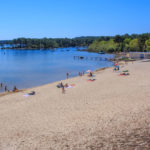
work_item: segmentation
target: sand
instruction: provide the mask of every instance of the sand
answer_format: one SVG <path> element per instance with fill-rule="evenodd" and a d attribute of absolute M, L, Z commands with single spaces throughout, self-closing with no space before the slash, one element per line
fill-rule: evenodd
<path fill-rule="evenodd" d="M 76 150 L 150 150 L 150 70 L 149 68 L 150 64 L 149 60 L 145 62 L 139 61 L 133 63 L 129 63 L 121 66 L 121 70 L 129 69 L 130 75 L 128 76 L 119 76 L 120 72 L 113 72 L 112 67 L 101 71 L 96 71 L 94 75 L 96 80 L 93 82 L 86 81 L 90 78 L 86 75 L 69 79 L 62 81 L 63 83 L 74 84 L 76 85 L 72 88 L 67 88 L 64 95 L 61 90 L 55 86 L 60 82 L 57 82 L 26 90 L 18 93 L 5 95 L 0 97 L 0 150 L 69 150 L 67 149 Z M 37 93 L 33 96 L 25 97 L 23 95 L 33 90 Z"/>

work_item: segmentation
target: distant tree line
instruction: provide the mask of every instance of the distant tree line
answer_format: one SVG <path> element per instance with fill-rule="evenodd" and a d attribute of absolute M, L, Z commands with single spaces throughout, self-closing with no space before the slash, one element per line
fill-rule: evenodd
<path fill-rule="evenodd" d="M 93 41 L 93 43 L 89 45 L 88 49 L 89 51 L 93 51 L 97 52 L 102 51 L 110 53 L 115 52 L 121 52 L 138 51 L 150 51 L 150 33 L 147 33 L 143 34 L 134 34 L 130 35 L 126 34 L 121 36 L 122 35 L 117 35 L 113 37 L 105 37 L 104 39 L 100 38 L 97 39 Z"/>
<path fill-rule="evenodd" d="M 98 38 L 99 37 L 91 36 L 88 36 L 86 37 L 67 38 L 44 38 L 40 39 L 34 38 L 19 38 L 7 41 L 5 41 L 5 45 L 6 44 L 12 45 L 11 46 L 12 48 L 16 48 L 31 49 L 46 49 L 66 47 L 74 47 L 89 46 L 92 42 Z M 4 45 L 4 42 L 0 42 L 1 46 L 2 46 L 3 43 Z"/>
<path fill-rule="evenodd" d="M 138 51 L 150 51 L 150 33 L 147 33 L 143 34 L 136 34 L 128 35 L 130 34 L 111 36 L 87 36 L 72 38 L 44 38 L 40 39 L 36 38 L 19 38 L 11 40 L 0 41 L 0 46 L 3 48 L 7 48 L 3 46 L 6 44 L 9 44 L 10 46 L 9 47 L 16 49 L 49 49 L 53 48 L 70 47 L 75 47 L 88 46 L 88 51 L 90 51 L 97 52 L 102 51 L 110 53 L 115 52 L 119 52 Z"/>

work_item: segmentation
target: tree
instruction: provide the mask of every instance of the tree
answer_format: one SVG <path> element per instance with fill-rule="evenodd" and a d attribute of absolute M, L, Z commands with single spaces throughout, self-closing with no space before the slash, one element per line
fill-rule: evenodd
<path fill-rule="evenodd" d="M 123 44 L 124 38 L 122 36 L 118 35 L 117 34 L 114 38 L 114 42 L 117 43 L 118 43 L 117 50 L 118 52 L 123 51 Z"/>
<path fill-rule="evenodd" d="M 139 45 L 137 37 L 136 39 L 131 40 L 129 44 L 130 50 L 131 51 L 139 51 Z"/>
<path fill-rule="evenodd" d="M 150 51 L 150 39 L 149 39 L 145 41 L 146 49 L 148 51 Z"/>
<path fill-rule="evenodd" d="M 118 35 L 117 34 L 114 38 L 114 42 L 116 43 L 120 43 L 124 41 L 122 40 L 124 40 L 122 36 Z"/>
<path fill-rule="evenodd" d="M 89 47 L 90 50 L 93 50 L 99 52 L 100 51 L 104 51 L 109 53 L 114 52 L 116 52 L 118 44 L 116 43 L 115 43 L 113 39 L 108 40 L 110 41 L 106 41 L 102 40 L 104 41 L 95 40 Z"/>
<path fill-rule="evenodd" d="M 138 40 L 139 44 L 139 47 L 141 51 L 147 50 L 146 49 L 145 41 L 149 39 L 149 35 L 147 34 L 143 34 L 141 35 L 140 35 Z"/>
<path fill-rule="evenodd" d="M 123 42 L 124 48 L 125 53 L 127 50 L 128 52 L 130 48 L 130 44 L 129 46 L 131 39 L 132 38 L 126 38 L 126 40 L 125 38 Z"/>

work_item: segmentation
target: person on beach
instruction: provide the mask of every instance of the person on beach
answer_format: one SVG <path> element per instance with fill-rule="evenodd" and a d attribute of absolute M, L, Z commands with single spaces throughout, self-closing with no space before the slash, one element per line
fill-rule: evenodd
<path fill-rule="evenodd" d="M 67 82 L 64 86 L 64 87 L 68 87 L 69 86 Z"/>
<path fill-rule="evenodd" d="M 17 86 L 14 86 L 13 91 L 13 92 L 17 92 L 19 90 L 15 87 Z"/>
<path fill-rule="evenodd" d="M 117 67 L 118 70 L 120 70 L 119 65 Z"/>
<path fill-rule="evenodd" d="M 8 90 L 6 85 L 5 88 L 5 92 Z"/>
<path fill-rule="evenodd" d="M 93 76 L 91 71 L 89 74 L 89 77 L 92 77 Z"/>
<path fill-rule="evenodd" d="M 62 87 L 62 92 L 64 95 L 65 91 L 65 87 L 61 81 L 60 86 L 61 89 Z"/>
<path fill-rule="evenodd" d="M 118 62 L 116 62 L 115 61 L 114 66 L 118 66 Z"/>
<path fill-rule="evenodd" d="M 63 87 L 63 83 L 61 81 L 60 86 L 61 87 Z"/>
<path fill-rule="evenodd" d="M 69 76 L 69 73 L 68 72 L 66 74 L 68 80 Z"/>
<path fill-rule="evenodd" d="M 0 83 L 0 87 L 3 87 L 3 85 L 4 84 Z"/>
<path fill-rule="evenodd" d="M 84 75 L 84 70 L 82 74 Z"/>
<path fill-rule="evenodd" d="M 82 73 L 81 72 L 77 73 L 80 75 L 78 76 L 82 76 Z"/>
<path fill-rule="evenodd" d="M 63 84 L 62 89 L 62 93 L 65 94 L 65 88 Z"/>

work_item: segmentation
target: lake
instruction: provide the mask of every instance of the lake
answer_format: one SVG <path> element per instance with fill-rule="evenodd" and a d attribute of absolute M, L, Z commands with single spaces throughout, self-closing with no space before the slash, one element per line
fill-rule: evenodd
<path fill-rule="evenodd" d="M 111 58 L 115 56 L 111 54 L 102 54 L 94 53 L 83 51 L 78 51 L 77 48 L 57 48 L 59 49 L 51 50 L 18 50 L 10 49 L 0 50 L 0 83 L 4 83 L 2 84 L 7 86 L 10 91 L 15 86 L 20 89 L 29 88 L 49 83 L 56 81 L 66 79 L 66 75 L 67 71 L 70 75 L 70 77 L 78 76 L 78 72 L 82 72 L 87 70 L 89 69 L 93 71 L 99 68 L 108 67 L 113 65 L 114 64 L 106 59 Z M 1 87 L 0 92 L 2 92 L 5 90 Z M 85 48 L 81 48 L 79 49 L 83 49 Z"/>

